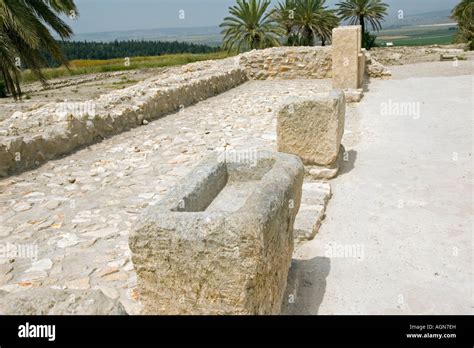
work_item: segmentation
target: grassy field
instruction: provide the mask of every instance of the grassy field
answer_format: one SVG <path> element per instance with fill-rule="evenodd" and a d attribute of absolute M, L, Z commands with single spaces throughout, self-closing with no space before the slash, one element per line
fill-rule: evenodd
<path fill-rule="evenodd" d="M 226 52 L 216 52 L 218 53 L 198 54 L 183 54 L 143 57 L 133 57 L 129 59 L 93 60 L 75 60 L 71 61 L 69 70 L 63 67 L 43 69 L 42 71 L 48 80 L 49 79 L 93 73 L 109 72 L 148 68 L 154 68 L 183 65 L 194 62 L 213 59 L 221 59 L 231 56 Z M 22 74 L 22 83 L 31 83 L 39 79 L 27 69 Z"/>
<path fill-rule="evenodd" d="M 383 46 L 388 42 L 393 42 L 393 46 L 418 46 L 423 45 L 446 44 L 451 44 L 457 32 L 455 25 L 450 26 L 426 26 L 409 27 L 383 30 L 378 33 L 376 43 Z"/>

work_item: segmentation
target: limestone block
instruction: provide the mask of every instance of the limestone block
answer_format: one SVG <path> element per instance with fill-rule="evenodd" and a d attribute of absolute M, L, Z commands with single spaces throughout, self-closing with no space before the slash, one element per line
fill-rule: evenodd
<path fill-rule="evenodd" d="M 356 89 L 360 87 L 360 79 L 359 68 L 361 64 L 361 26 L 344 26 L 333 29 L 332 38 L 333 70 L 333 88 L 352 88 Z"/>
<path fill-rule="evenodd" d="M 320 227 L 325 215 L 326 207 L 331 197 L 331 188 L 328 183 L 320 182 L 305 182 L 303 185 L 303 189 L 301 206 L 295 221 L 294 228 L 294 234 L 295 242 L 299 243 L 313 239 L 316 235 Z"/>
<path fill-rule="evenodd" d="M 301 200 L 304 167 L 296 156 L 262 151 L 253 158 L 224 158 L 214 155 L 204 161 L 155 207 L 151 208 L 132 230 L 129 240 L 133 263 L 137 273 L 140 298 L 144 306 L 144 314 L 279 314 L 293 252 L 293 225 Z"/>
<path fill-rule="evenodd" d="M 298 155 L 305 165 L 316 165 L 329 166 L 337 160 L 344 130 L 345 116 L 345 97 L 343 92 L 338 89 L 328 93 L 323 93 L 311 99 L 301 98 L 296 99 L 290 102 L 278 111 L 277 130 L 277 137 L 278 151 Z"/>

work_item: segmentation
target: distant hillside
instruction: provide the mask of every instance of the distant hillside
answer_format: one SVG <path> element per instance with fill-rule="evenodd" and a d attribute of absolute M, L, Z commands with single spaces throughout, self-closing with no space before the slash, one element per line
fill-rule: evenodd
<path fill-rule="evenodd" d="M 220 28 L 217 26 L 208 26 L 210 27 L 176 28 L 166 28 L 139 30 L 127 31 L 119 31 L 92 33 L 81 33 L 74 35 L 73 40 L 76 41 L 86 41 L 105 42 L 135 40 L 162 41 L 173 41 L 188 42 L 198 44 L 203 44 L 217 46 L 221 44 Z"/>
<path fill-rule="evenodd" d="M 187 42 L 167 41 L 162 41 L 128 40 L 126 41 L 100 42 L 86 41 L 79 42 L 75 41 L 60 42 L 61 48 L 68 60 L 108 60 L 118 58 L 144 57 L 186 53 L 193 54 L 205 54 L 218 52 L 220 48 L 211 46 L 191 43 Z M 60 64 L 54 60 L 50 54 L 45 53 L 44 55 L 50 67 L 56 67 Z"/>
<path fill-rule="evenodd" d="M 185 42 L 215 46 L 221 46 L 222 40 L 221 29 L 217 26 L 207 26 L 205 27 L 171 28 L 162 28 L 141 30 L 123 31 L 118 31 L 91 33 L 79 33 L 73 36 L 73 41 L 86 41 L 105 42 L 135 40 L 162 41 L 174 41 Z M 454 21 L 450 17 L 451 10 L 449 9 L 432 12 L 413 14 L 403 13 L 403 19 L 398 19 L 398 10 L 391 8 L 390 12 L 383 24 L 383 28 L 386 29 L 424 25 L 450 23 Z"/>
<path fill-rule="evenodd" d="M 411 15 L 403 12 L 403 18 L 399 20 L 397 11 L 391 13 L 389 17 L 383 22 L 383 28 L 387 29 L 408 26 L 429 25 L 434 24 L 438 24 L 451 23 L 454 21 L 450 18 L 451 10 L 448 9 L 444 10 L 436 11 L 432 12 L 422 13 Z"/>

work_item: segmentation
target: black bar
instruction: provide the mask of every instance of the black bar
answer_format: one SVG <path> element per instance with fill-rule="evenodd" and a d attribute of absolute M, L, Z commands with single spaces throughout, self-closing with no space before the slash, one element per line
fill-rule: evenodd
<path fill-rule="evenodd" d="M 340 345 L 348 347 L 374 345 L 380 346 L 473 347 L 473 337 L 474 327 L 472 317 L 466 316 L 265 316 L 121 316 L 0 316 L 0 347 L 5 348 L 17 346 L 84 346 L 109 346 L 127 345 L 133 347 L 143 346 L 150 342 L 153 346 L 186 344 L 194 346 L 198 344 L 211 345 L 247 344 L 266 345 L 284 345 L 294 347 L 299 345 L 312 346 L 331 346 Z M 55 325 L 55 341 L 49 341 L 47 337 L 39 338 L 19 338 L 19 327 L 26 324 L 33 325 Z M 455 335 L 455 337 L 407 337 L 407 334 L 436 335 Z"/>

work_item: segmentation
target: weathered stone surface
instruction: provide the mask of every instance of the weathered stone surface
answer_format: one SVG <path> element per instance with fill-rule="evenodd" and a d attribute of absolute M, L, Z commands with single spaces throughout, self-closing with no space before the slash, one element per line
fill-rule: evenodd
<path fill-rule="evenodd" d="M 277 129 L 277 135 L 278 151 L 294 154 L 300 157 L 305 165 L 318 165 L 327 166 L 332 164 L 337 160 L 344 131 L 345 113 L 345 100 L 344 93 L 338 89 L 328 93 L 323 93 L 316 97 L 309 99 L 301 98 L 295 99 L 279 110 L 278 114 Z"/>
<path fill-rule="evenodd" d="M 301 161 L 293 155 L 261 151 L 253 161 L 238 161 L 220 160 L 214 156 L 205 160 L 194 170 L 167 196 L 140 221 L 130 235 L 129 241 L 133 261 L 138 277 L 138 287 L 145 314 L 278 314 L 280 310 L 293 250 L 293 224 L 300 205 L 304 170 Z"/>
<path fill-rule="evenodd" d="M 325 215 L 326 207 L 328 202 L 331 197 L 331 188 L 328 183 L 320 182 L 305 182 L 303 185 L 301 206 L 296 218 L 294 226 L 294 234 L 295 242 L 299 243 L 305 241 L 312 240 L 318 232 Z"/>
<path fill-rule="evenodd" d="M 359 89 L 345 89 L 344 91 L 346 103 L 354 103 L 359 102 L 362 98 L 364 94 L 363 89 L 361 88 Z"/>
<path fill-rule="evenodd" d="M 365 56 L 361 49 L 361 26 L 340 26 L 332 30 L 332 46 L 333 68 L 332 76 L 333 80 L 333 87 L 344 89 L 349 88 L 356 89 L 361 87 L 363 75 L 362 70 L 365 64 Z"/>
<path fill-rule="evenodd" d="M 16 315 L 20 314 L 25 315 L 126 315 L 125 309 L 120 303 L 107 297 L 100 291 L 81 291 L 61 290 L 49 288 L 39 288 L 10 293 L 0 290 L 0 315 Z"/>
<path fill-rule="evenodd" d="M 254 50 L 240 56 L 240 64 L 250 79 L 264 80 L 265 79 L 322 79 L 331 77 L 332 64 L 331 47 L 317 47 L 283 47 L 271 48 L 263 50 Z"/>
<path fill-rule="evenodd" d="M 367 64 L 366 68 L 368 76 L 372 78 L 378 78 L 387 79 L 391 77 L 392 75 L 391 71 L 379 62 L 369 53 L 366 54 L 367 58 Z"/>

